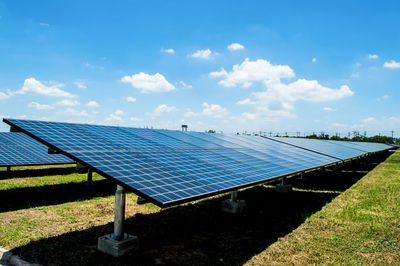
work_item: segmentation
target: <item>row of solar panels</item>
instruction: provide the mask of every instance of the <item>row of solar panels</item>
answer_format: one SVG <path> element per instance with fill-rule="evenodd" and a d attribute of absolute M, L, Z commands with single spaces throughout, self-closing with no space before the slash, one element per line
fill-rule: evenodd
<path fill-rule="evenodd" d="M 65 156 L 58 154 L 48 154 L 48 148 L 41 143 L 22 133 L 0 132 L 0 167 L 13 166 L 41 165 L 64 164 L 70 164 L 74 161 Z"/>
<path fill-rule="evenodd" d="M 217 134 L 106 126 L 24 120 L 4 119 L 3 121 L 16 129 L 25 133 L 51 148 L 88 167 L 108 178 L 114 179 L 121 185 L 161 207 L 169 206 L 252 185 L 276 178 L 360 156 L 367 153 L 390 149 L 392 147 L 384 144 L 347 142 L 284 138 L 265 138 L 252 136 Z"/>

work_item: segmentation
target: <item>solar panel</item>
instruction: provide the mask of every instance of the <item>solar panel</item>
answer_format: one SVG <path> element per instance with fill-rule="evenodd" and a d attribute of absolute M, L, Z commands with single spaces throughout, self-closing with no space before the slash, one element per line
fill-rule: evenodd
<path fill-rule="evenodd" d="M 252 185 L 290 174 L 337 162 L 342 159 L 332 155 L 326 155 L 280 142 L 258 137 L 161 130 L 51 122 L 5 119 L 3 121 L 35 138 L 48 146 L 93 169 L 108 178 L 114 179 L 121 185 L 161 207 L 167 207 L 200 198 Z M 336 145 L 327 143 L 340 150 Z M 344 150 L 353 150 L 344 146 Z"/>
<path fill-rule="evenodd" d="M 357 157 L 366 153 L 367 152 L 359 148 L 351 147 L 347 145 L 340 145 L 333 143 L 329 141 L 316 139 L 299 138 L 279 137 L 263 137 L 263 138 L 272 140 L 288 144 L 305 149 L 311 150 L 323 154 L 343 160 Z"/>
<path fill-rule="evenodd" d="M 48 147 L 39 142 L 35 140 L 23 133 L 5 132 L 0 132 L 0 166 L 11 166 L 34 165 L 59 164 L 66 164 L 73 163 L 73 161 L 67 157 L 59 154 L 48 154 Z"/>
<path fill-rule="evenodd" d="M 392 148 L 392 146 L 390 145 L 385 144 L 381 143 L 362 142 L 344 141 L 325 140 L 338 145 L 340 145 L 350 147 L 361 150 L 367 152 L 375 152 Z"/>

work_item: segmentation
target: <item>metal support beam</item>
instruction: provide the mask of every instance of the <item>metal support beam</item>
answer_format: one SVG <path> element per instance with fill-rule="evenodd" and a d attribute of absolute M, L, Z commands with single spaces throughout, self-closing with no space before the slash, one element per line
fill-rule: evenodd
<path fill-rule="evenodd" d="M 11 172 L 11 166 L 6 166 L 6 171 L 7 173 Z"/>
<path fill-rule="evenodd" d="M 114 233 L 99 237 L 98 242 L 98 250 L 115 257 L 119 257 L 134 249 L 138 249 L 139 244 L 138 237 L 127 234 L 124 234 L 123 229 L 124 231 L 125 205 L 125 191 L 123 187 L 117 184 L 117 186 L 115 197 L 115 208 L 114 229 Z"/>
<path fill-rule="evenodd" d="M 87 185 L 92 185 L 92 178 L 93 174 L 91 169 L 88 170 L 87 179 Z"/>
<path fill-rule="evenodd" d="M 125 216 L 125 191 L 123 187 L 119 185 L 117 185 L 117 187 L 115 197 L 115 213 L 114 226 L 114 230 L 113 239 L 119 241 L 123 239 L 124 238 L 123 227 L 124 220 Z"/>

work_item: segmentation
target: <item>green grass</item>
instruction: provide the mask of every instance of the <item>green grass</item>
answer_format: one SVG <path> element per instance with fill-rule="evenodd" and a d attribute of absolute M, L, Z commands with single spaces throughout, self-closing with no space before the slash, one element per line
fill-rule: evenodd
<path fill-rule="evenodd" d="M 70 167 L 52 168 L 35 167 L 15 169 L 12 176 L 7 176 L 0 172 L 0 245 L 27 260 L 47 265 L 129 265 L 133 263 L 149 265 L 241 265 L 246 262 L 253 264 L 380 264 L 399 263 L 399 245 L 400 153 L 396 153 L 372 171 L 380 161 L 376 160 L 355 166 L 338 173 L 332 171 L 309 173 L 304 181 L 291 180 L 295 190 L 288 194 L 275 192 L 272 184 L 259 185 L 239 192 L 239 199 L 246 199 L 247 207 L 245 213 L 238 215 L 220 213 L 220 202 L 229 195 L 218 196 L 171 208 L 161 209 L 151 204 L 137 205 L 135 194 L 127 193 L 125 231 L 140 237 L 140 250 L 116 259 L 96 251 L 97 238 L 113 231 L 115 184 L 96 174 L 92 186 L 86 186 L 86 174 L 75 173 Z"/>
<path fill-rule="evenodd" d="M 302 264 L 367 265 L 371 264 L 380 265 L 400 265 L 400 153 L 395 153 L 360 180 L 356 184 L 336 198 L 321 210 L 310 217 L 292 233 L 280 239 L 264 251 L 248 261 L 248 265 L 289 264 L 304 265 Z"/>

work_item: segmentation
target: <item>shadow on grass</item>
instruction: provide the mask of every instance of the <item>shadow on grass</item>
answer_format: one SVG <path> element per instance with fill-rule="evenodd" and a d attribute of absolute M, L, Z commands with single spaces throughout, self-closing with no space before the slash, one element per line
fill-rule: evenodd
<path fill-rule="evenodd" d="M 35 177 L 50 175 L 67 175 L 76 172 L 75 167 L 54 167 L 52 168 L 40 168 L 34 169 L 36 168 L 17 170 L 13 170 L 9 172 L 5 171 L 0 171 L 0 180 L 5 179 L 14 178 Z"/>
<path fill-rule="evenodd" d="M 246 200 L 248 206 L 245 212 L 239 215 L 225 214 L 220 212 L 221 197 L 209 199 L 196 203 L 165 209 L 157 213 L 143 215 L 139 214 L 127 219 L 125 223 L 125 231 L 140 237 L 140 250 L 126 255 L 117 259 L 101 253 L 96 248 L 98 237 L 113 232 L 113 223 L 35 241 L 11 251 L 29 261 L 49 265 L 130 265 L 134 264 L 143 265 L 240 265 L 295 229 L 304 222 L 307 217 L 316 212 L 338 195 L 338 187 L 342 190 L 346 189 L 363 176 L 362 172 L 369 171 L 378 161 L 371 163 L 364 163 L 350 168 L 343 172 L 333 173 L 322 172 L 304 181 L 304 186 L 310 190 L 294 191 L 290 193 L 276 193 L 272 187 L 258 186 L 239 192 L 239 198 Z M 313 187 L 318 187 L 318 191 L 312 191 Z M 342 183 L 339 187 L 335 183 Z M 310 180 L 311 185 L 307 185 Z"/>
<path fill-rule="evenodd" d="M 4 190 L 0 192 L 0 212 L 4 212 L 41 206 L 53 205 L 68 202 L 89 199 L 94 197 L 114 195 L 115 191 L 115 187 L 112 181 L 105 179 L 103 180 L 95 181 L 89 187 L 85 182 L 48 185 L 37 187 L 33 187 L 19 188 Z"/>

